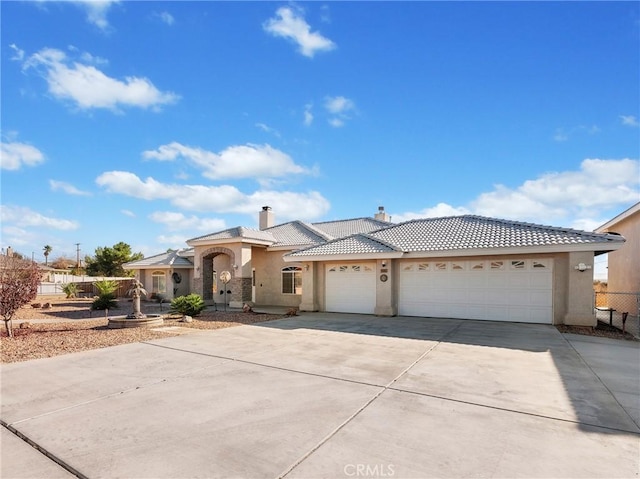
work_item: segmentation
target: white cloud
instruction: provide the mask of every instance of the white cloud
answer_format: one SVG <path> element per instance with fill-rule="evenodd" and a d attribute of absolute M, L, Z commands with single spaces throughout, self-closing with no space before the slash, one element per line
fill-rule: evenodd
<path fill-rule="evenodd" d="M 333 117 L 328 120 L 329 124 L 334 127 L 340 127 L 344 126 L 346 120 L 350 120 L 350 113 L 355 112 L 355 103 L 351 100 L 343 96 L 334 96 L 336 97 L 326 96 L 324 104 L 325 108 Z"/>
<path fill-rule="evenodd" d="M 164 211 L 165 212 L 155 212 L 148 216 L 153 221 L 164 225 L 171 231 L 189 230 L 206 231 L 214 231 L 226 229 L 226 224 L 223 219 L 202 218 L 192 215 L 188 217 L 181 213 Z"/>
<path fill-rule="evenodd" d="M 329 51 L 337 47 L 332 41 L 317 32 L 312 32 L 310 26 L 301 15 L 290 7 L 281 7 L 276 12 L 276 17 L 270 19 L 264 23 L 263 27 L 265 31 L 275 36 L 285 38 L 291 40 L 297 44 L 301 54 L 312 59 L 316 52 L 323 51 Z"/>
<path fill-rule="evenodd" d="M 326 97 L 325 102 L 325 106 L 328 111 L 332 114 L 343 114 L 348 112 L 354 109 L 354 102 L 342 96 L 337 96 L 335 97 Z"/>
<path fill-rule="evenodd" d="M 203 171 L 203 176 L 213 179 L 232 178 L 266 178 L 283 177 L 289 175 L 309 174 L 313 172 L 295 163 L 289 155 L 268 145 L 255 145 L 251 144 L 231 146 L 218 153 L 183 145 L 177 142 L 173 142 L 155 149 L 142 152 L 143 158 L 164 161 L 172 161 L 178 158 L 183 158 L 188 160 Z"/>
<path fill-rule="evenodd" d="M 11 225 L 15 227 L 25 228 L 30 227 L 48 228 L 62 230 L 74 230 L 78 228 L 78 222 L 63 219 L 47 217 L 28 208 L 24 207 L 5 205 L 0 205 L 0 219 L 3 225 Z"/>
<path fill-rule="evenodd" d="M 563 142 L 568 140 L 575 135 L 581 133 L 586 133 L 589 135 L 594 135 L 600 133 L 601 129 L 597 125 L 587 126 L 583 125 L 579 125 L 568 129 L 562 128 L 557 128 L 555 133 L 553 139 L 558 142 Z"/>
<path fill-rule="evenodd" d="M 547 224 L 560 224 L 576 228 L 590 230 L 603 223 L 598 212 L 617 206 L 637 202 L 640 192 L 640 161 L 631 159 L 584 159 L 578 171 L 571 171 L 547 173 L 533 180 L 529 180 L 514 188 L 497 184 L 492 191 L 481 194 L 467 205 L 453 206 L 442 203 L 432 208 L 427 208 L 418 213 L 393 214 L 394 221 L 419 217 L 444 216 L 469 213 L 478 215 Z M 571 224 L 565 225 L 566 220 Z"/>
<path fill-rule="evenodd" d="M 256 127 L 267 133 L 273 134 L 275 136 L 279 138 L 281 137 L 279 131 L 263 123 L 256 123 Z"/>
<path fill-rule="evenodd" d="M 11 58 L 11 60 L 20 62 L 24 60 L 25 53 L 23 49 L 18 48 L 16 44 L 10 44 L 9 47 L 14 51 L 14 55 Z"/>
<path fill-rule="evenodd" d="M 52 191 L 61 191 L 71 195 L 84 196 L 91 196 L 91 193 L 77 189 L 76 187 L 68 183 L 55 180 L 49 180 L 50 187 Z"/>
<path fill-rule="evenodd" d="M 620 118 L 623 125 L 628 126 L 635 127 L 639 127 L 640 123 L 636 117 L 631 115 L 620 115 Z"/>
<path fill-rule="evenodd" d="M 180 235 L 160 235 L 156 237 L 157 244 L 163 244 L 168 245 L 174 248 L 183 248 L 187 240 L 190 239 L 190 236 Z M 148 256 L 152 255 L 157 254 L 157 249 L 151 252 Z"/>
<path fill-rule="evenodd" d="M 14 142 L 1 142 L 0 145 L 1 150 L 0 159 L 0 169 L 11 170 L 18 170 L 23 166 L 35 166 L 45 161 L 45 158 L 42 152 L 33 146 L 24 143 Z"/>
<path fill-rule="evenodd" d="M 169 13 L 165 11 L 161 12 L 154 13 L 155 18 L 156 17 L 166 24 L 170 26 L 174 24 L 175 20 L 173 16 Z"/>
<path fill-rule="evenodd" d="M 123 209 L 119 211 L 124 215 L 129 217 L 134 218 L 137 216 L 134 212 L 131 211 L 126 209 Z"/>
<path fill-rule="evenodd" d="M 263 205 L 268 204 L 276 210 L 280 217 L 294 219 L 312 219 L 320 217 L 329 210 L 329 203 L 320 193 L 313 191 L 305 193 L 288 192 L 265 190 L 255 192 L 249 195 L 243 193 L 235 187 L 230 185 L 216 186 L 164 184 L 152 178 L 141 179 L 133 173 L 121 171 L 112 171 L 101 174 L 95 182 L 109 192 L 146 200 L 167 200 L 174 206 L 187 211 L 198 211 L 216 213 L 236 213 L 254 215 Z"/>
<path fill-rule="evenodd" d="M 107 31 L 110 26 L 107 18 L 107 14 L 112 4 L 119 3 L 118 1 L 104 0 L 77 0 L 72 2 L 84 9 L 86 13 L 86 20 L 103 31 Z"/>
<path fill-rule="evenodd" d="M 306 106 L 305 104 L 305 109 L 303 114 L 304 116 L 303 123 L 305 126 L 309 126 L 313 123 L 314 117 L 311 111 L 312 107 L 312 104 L 307 104 Z"/>
<path fill-rule="evenodd" d="M 445 203 L 439 203 L 434 207 L 426 208 L 417 212 L 407 212 L 392 216 L 392 222 L 398 223 L 418 218 L 444 217 L 451 216 L 455 216 L 469 214 L 470 212 L 467 208 L 461 207 L 454 207 Z"/>
<path fill-rule="evenodd" d="M 137 77 L 125 77 L 124 81 L 109 77 L 92 65 L 70 60 L 62 50 L 45 48 L 29 57 L 22 66 L 25 70 L 33 68 L 40 72 L 48 83 L 49 91 L 54 97 L 63 100 L 69 100 L 81 109 L 104 108 L 117 111 L 122 107 L 132 107 L 147 108 L 158 110 L 160 106 L 175 103 L 180 97 L 172 92 L 163 92 L 157 89 L 149 79 Z M 91 57 L 91 62 L 95 61 L 96 57 Z"/>

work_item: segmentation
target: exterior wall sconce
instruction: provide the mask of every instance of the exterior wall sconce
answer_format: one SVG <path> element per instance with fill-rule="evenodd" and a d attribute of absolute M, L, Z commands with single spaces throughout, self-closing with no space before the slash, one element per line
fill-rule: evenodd
<path fill-rule="evenodd" d="M 305 264 L 305 271 L 309 271 L 309 265 L 307 264 Z"/>
<path fill-rule="evenodd" d="M 583 272 L 592 268 L 591 265 L 588 265 L 584 263 L 580 263 L 573 268 L 579 271 L 582 272 Z"/>
<path fill-rule="evenodd" d="M 236 270 L 238 269 L 238 265 L 237 264 L 233 264 L 232 267 L 235 271 Z"/>
<path fill-rule="evenodd" d="M 386 262 L 384 259 L 381 264 L 383 268 L 386 267 Z"/>

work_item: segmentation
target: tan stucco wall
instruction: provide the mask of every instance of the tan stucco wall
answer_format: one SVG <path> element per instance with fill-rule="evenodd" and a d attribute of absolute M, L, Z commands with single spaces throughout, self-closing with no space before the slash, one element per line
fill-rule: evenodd
<path fill-rule="evenodd" d="M 374 314 L 380 316 L 396 316 L 398 311 L 397 302 L 397 289 L 394 285 L 398 284 L 397 277 L 397 269 L 396 264 L 398 263 L 394 260 L 376 260 L 376 304 Z M 381 275 L 386 275 L 387 281 L 382 281 Z"/>
<path fill-rule="evenodd" d="M 554 314 L 557 324 L 595 326 L 597 322 L 594 310 L 593 271 L 594 257 L 593 252 L 575 252 L 566 254 L 566 266 L 562 269 L 566 279 L 565 283 L 554 284 L 554 290 L 556 295 L 560 295 L 562 300 L 564 300 L 565 311 L 564 316 L 560 319 L 559 314 Z M 592 268 L 582 272 L 575 269 L 576 265 L 583 263 Z"/>
<path fill-rule="evenodd" d="M 582 252 L 580 253 L 528 254 L 505 256 L 484 256 L 429 258 L 428 261 L 485 260 L 499 260 L 524 258 L 539 259 L 553 259 L 553 324 L 567 324 L 595 326 L 596 321 L 593 309 L 593 252 Z M 386 267 L 382 268 L 382 260 L 376 260 L 376 286 L 377 298 L 374 314 L 384 316 L 396 316 L 398 308 L 399 271 L 403 262 L 420 260 L 417 258 L 397 260 L 385 260 Z M 303 266 L 303 299 L 300 309 L 312 311 L 326 309 L 325 299 L 326 263 L 309 263 L 309 272 Z M 592 267 L 583 272 L 576 270 L 575 266 L 582 262 Z M 366 261 L 340 261 L 339 264 L 361 264 Z M 388 277 L 386 283 L 379 280 L 384 269 Z M 336 263 L 334 260 L 327 263 Z"/>
<path fill-rule="evenodd" d="M 169 301 L 177 297 L 189 294 L 193 291 L 193 270 L 190 268 L 166 268 L 161 268 L 137 270 L 135 276 L 143 285 L 148 294 L 146 299 L 150 299 L 152 292 L 152 287 L 153 283 L 152 278 L 153 272 L 158 271 L 162 271 L 165 275 L 166 292 L 162 294 L 165 299 Z M 175 283 L 172 276 L 174 272 L 180 273 L 182 279 L 180 283 Z M 176 290 L 174 295 L 174 287 Z"/>
<path fill-rule="evenodd" d="M 618 250 L 608 254 L 608 291 L 613 292 L 640 292 L 640 211 L 624 219 L 610 228 L 610 230 L 620 234 L 626 239 L 625 244 Z"/>
<path fill-rule="evenodd" d="M 288 251 L 268 251 L 263 248 L 258 248 L 254 247 L 252 250 L 252 267 L 256 269 L 255 288 L 256 296 L 255 303 L 259 305 L 266 305 L 292 307 L 299 307 L 302 300 L 302 295 L 290 294 L 282 294 L 282 277 L 281 270 L 286 267 L 293 266 L 301 267 L 303 272 L 302 289 L 304 291 L 306 287 L 305 280 L 306 272 L 303 263 L 284 263 L 283 256 Z"/>

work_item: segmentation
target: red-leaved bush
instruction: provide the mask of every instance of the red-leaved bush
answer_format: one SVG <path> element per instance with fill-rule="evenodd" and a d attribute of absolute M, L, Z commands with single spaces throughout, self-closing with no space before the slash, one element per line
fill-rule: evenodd
<path fill-rule="evenodd" d="M 37 263 L 14 256 L 0 256 L 0 315 L 4 321 L 6 330 L 8 336 L 13 337 L 12 323 L 12 319 L 15 313 L 19 308 L 33 300 L 37 295 L 38 287 L 41 280 L 41 273 Z"/>

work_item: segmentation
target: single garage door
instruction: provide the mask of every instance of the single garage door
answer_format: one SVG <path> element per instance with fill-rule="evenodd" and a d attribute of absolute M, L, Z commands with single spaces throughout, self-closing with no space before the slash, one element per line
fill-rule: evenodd
<path fill-rule="evenodd" d="M 516 259 L 473 261 L 454 261 L 406 262 L 400 264 L 399 315 L 433 317 L 540 323 L 552 323 L 553 314 L 552 301 L 552 270 L 553 264 L 551 259 Z"/>
<path fill-rule="evenodd" d="M 374 314 L 376 298 L 375 263 L 363 263 L 361 264 L 330 264 L 326 266 L 326 311 L 369 314 Z"/>

